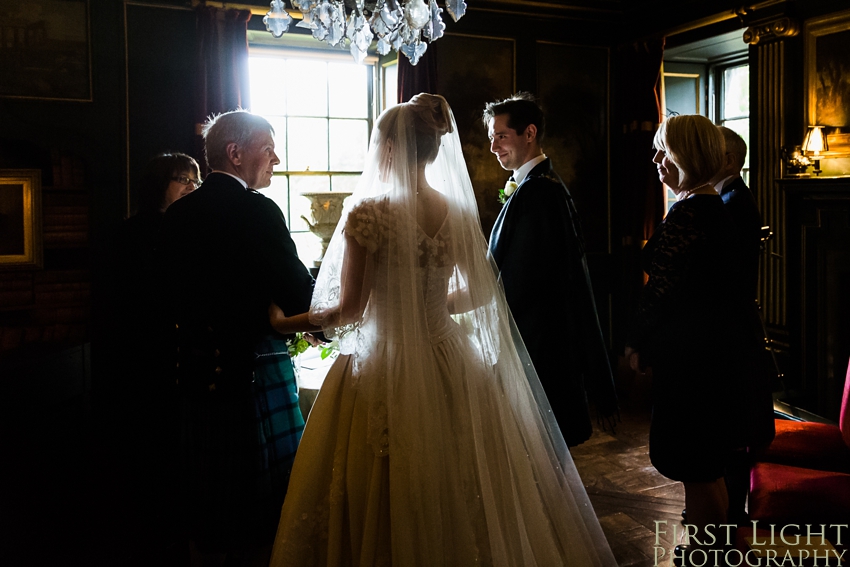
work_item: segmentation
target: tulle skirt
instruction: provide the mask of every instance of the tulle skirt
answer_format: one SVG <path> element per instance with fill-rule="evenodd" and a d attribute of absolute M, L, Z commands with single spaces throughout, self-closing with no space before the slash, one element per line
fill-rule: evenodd
<path fill-rule="evenodd" d="M 573 469 L 566 474 L 546 450 L 536 403 L 521 376 L 505 376 L 499 365 L 485 365 L 459 332 L 435 344 L 421 345 L 415 358 L 402 345 L 378 344 L 355 374 L 352 356 L 340 356 L 329 372 L 310 415 L 296 458 L 274 545 L 271 566 L 444 566 L 491 565 L 506 566 L 609 565 L 613 559 L 596 522 L 595 539 L 589 535 L 586 518 L 596 521 L 585 498 L 575 499 L 577 473 Z M 412 358 L 419 361 L 413 370 L 405 361 Z M 565 478 L 573 474 L 572 485 Z"/>

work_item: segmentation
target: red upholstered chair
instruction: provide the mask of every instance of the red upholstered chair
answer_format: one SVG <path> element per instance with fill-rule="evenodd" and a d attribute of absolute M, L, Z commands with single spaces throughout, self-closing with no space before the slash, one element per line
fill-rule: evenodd
<path fill-rule="evenodd" d="M 759 452 L 755 455 L 756 462 L 768 462 L 819 470 L 850 473 L 850 366 L 848 366 L 840 415 L 839 426 L 814 422 L 783 420 L 779 419 L 775 420 L 776 436 L 767 449 Z"/>
<path fill-rule="evenodd" d="M 842 403 L 839 426 L 808 422 L 776 421 L 776 436 L 772 444 L 757 456 L 757 461 L 751 470 L 748 511 L 751 519 L 761 522 L 832 523 L 850 523 L 850 400 L 850 367 L 848 367 Z"/>
<path fill-rule="evenodd" d="M 774 463 L 756 463 L 751 472 L 751 486 L 748 508 L 750 519 L 763 523 L 833 524 L 838 523 L 850 523 L 850 474 L 830 471 L 823 471 L 790 466 Z"/>

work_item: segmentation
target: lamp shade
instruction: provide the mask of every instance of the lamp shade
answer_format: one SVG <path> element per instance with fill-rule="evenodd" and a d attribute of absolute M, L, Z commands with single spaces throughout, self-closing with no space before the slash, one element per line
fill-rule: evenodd
<path fill-rule="evenodd" d="M 816 155 L 829 150 L 826 137 L 823 132 L 823 126 L 810 126 L 803 143 L 803 151 L 810 154 Z"/>

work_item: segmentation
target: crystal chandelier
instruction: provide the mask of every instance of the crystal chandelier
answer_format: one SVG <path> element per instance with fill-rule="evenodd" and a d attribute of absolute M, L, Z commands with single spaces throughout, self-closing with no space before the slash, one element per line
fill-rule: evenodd
<path fill-rule="evenodd" d="M 441 17 L 442 9 L 435 0 L 373 0 L 290 0 L 293 7 L 301 11 L 303 18 L 296 26 L 310 30 L 315 39 L 326 42 L 331 46 L 344 48 L 347 39 L 352 56 L 358 63 L 362 62 L 373 39 L 377 38 L 377 52 L 383 56 L 393 49 L 408 57 L 412 65 L 416 65 L 427 48 L 427 44 L 442 37 L 445 27 Z M 262 20 L 274 37 L 278 38 L 287 32 L 293 19 L 287 12 L 283 0 L 271 0 L 271 9 Z M 446 0 L 446 10 L 456 22 L 466 13 L 466 2 L 462 0 Z"/>

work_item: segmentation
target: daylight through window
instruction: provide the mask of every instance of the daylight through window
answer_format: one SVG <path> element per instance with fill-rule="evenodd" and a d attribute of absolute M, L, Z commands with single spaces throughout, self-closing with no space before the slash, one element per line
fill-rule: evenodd
<path fill-rule="evenodd" d="M 260 52 L 250 55 L 251 111 L 267 118 L 275 130 L 276 152 L 282 162 L 275 168 L 271 186 L 261 192 L 276 202 L 283 212 L 302 261 L 310 268 L 320 253 L 319 239 L 312 234 L 302 216 L 310 219 L 310 203 L 300 193 L 314 191 L 353 191 L 359 178 L 366 155 L 373 117 L 375 65 L 354 63 L 344 56 L 329 55 L 327 59 L 309 54 L 272 54 Z"/>

